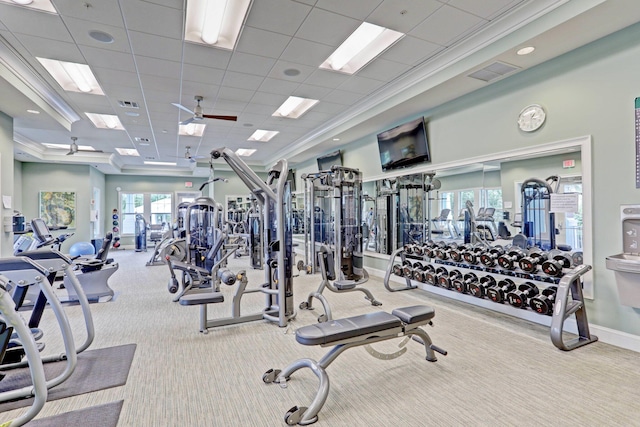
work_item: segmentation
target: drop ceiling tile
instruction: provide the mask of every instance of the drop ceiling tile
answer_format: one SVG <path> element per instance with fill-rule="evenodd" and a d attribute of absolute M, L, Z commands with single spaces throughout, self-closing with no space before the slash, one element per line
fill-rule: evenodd
<path fill-rule="evenodd" d="M 123 2 L 118 2 L 121 6 L 126 17 L 126 26 L 130 31 L 134 31 L 182 40 L 183 17 L 183 13 L 181 9 L 176 9 L 155 4 L 145 1 L 127 1 Z"/>
<path fill-rule="evenodd" d="M 352 92 L 364 94 L 369 95 L 377 89 L 384 85 L 383 81 L 371 79 L 363 76 L 355 75 L 350 77 L 347 81 L 338 87 L 338 89 L 343 89 L 348 90 Z"/>
<path fill-rule="evenodd" d="M 367 19 L 368 22 L 398 31 L 406 34 L 432 14 L 437 10 L 443 6 L 443 2 L 435 0 L 384 0 Z"/>
<path fill-rule="evenodd" d="M 292 91 L 291 95 L 296 96 L 320 100 L 325 96 L 330 93 L 332 89 L 324 87 L 306 84 L 301 84 L 293 91 Z"/>
<path fill-rule="evenodd" d="M 187 64 L 185 64 L 182 71 L 182 75 L 183 79 L 193 82 L 201 82 L 206 84 L 217 85 L 221 84 L 224 75 L 224 71 L 219 69 Z M 179 79 L 180 76 L 178 72 L 173 78 Z"/>
<path fill-rule="evenodd" d="M 324 101 L 345 105 L 352 105 L 356 103 L 360 99 L 364 96 L 359 93 L 350 92 L 345 90 L 335 90 L 323 98 L 323 102 Z"/>
<path fill-rule="evenodd" d="M 179 79 L 181 70 L 181 65 L 179 62 L 147 57 L 137 57 L 136 63 L 138 71 L 142 74 L 162 76 L 172 78 Z"/>
<path fill-rule="evenodd" d="M 260 85 L 264 79 L 264 77 L 243 73 L 231 71 L 227 71 L 224 76 L 223 83 L 224 87 L 237 88 L 251 90 L 256 90 Z"/>
<path fill-rule="evenodd" d="M 258 90 L 262 92 L 275 94 L 288 95 L 298 87 L 299 83 L 295 82 L 291 82 L 278 79 L 266 78 Z"/>
<path fill-rule="evenodd" d="M 461 38 L 468 34 L 470 30 L 486 22 L 486 21 L 478 17 L 447 5 L 444 5 L 415 28 L 408 34 L 430 42 L 444 46 L 449 46 Z"/>
<path fill-rule="evenodd" d="M 323 100 L 314 106 L 314 111 L 327 113 L 331 113 L 336 114 L 346 109 L 346 105 L 338 104 L 336 103 L 328 102 L 323 99 Z"/>
<path fill-rule="evenodd" d="M 411 69 L 411 66 L 397 62 L 388 60 L 381 58 L 377 58 L 362 69 L 356 74 L 359 76 L 386 82 L 394 79 Z"/>
<path fill-rule="evenodd" d="M 117 27 L 124 27 L 120 7 L 120 2 L 101 1 L 91 2 L 80 2 L 76 0 L 55 0 L 55 6 L 59 14 L 64 18 L 70 17 L 89 21 Z"/>
<path fill-rule="evenodd" d="M 480 2 L 475 0 L 449 0 L 449 5 L 465 11 L 485 19 L 490 20 L 521 3 L 526 2 L 523 0 L 484 0 Z"/>
<path fill-rule="evenodd" d="M 334 13 L 319 9 L 314 8 L 309 14 L 294 37 L 325 44 L 334 47 L 338 46 L 362 23 L 358 20 Z"/>
<path fill-rule="evenodd" d="M 335 49 L 334 47 L 298 38 L 293 38 L 283 53 L 280 59 L 294 63 L 304 64 L 313 67 L 317 67 L 324 62 Z"/>
<path fill-rule="evenodd" d="M 234 52 L 228 67 L 229 70 L 234 71 L 242 72 L 255 75 L 266 76 L 270 71 L 276 62 L 275 59 L 269 58 L 238 52 Z"/>
<path fill-rule="evenodd" d="M 193 43 L 185 42 L 183 47 L 184 51 L 184 60 L 185 64 L 199 65 L 221 69 L 226 69 L 228 65 L 232 55 L 231 51 L 215 48 Z"/>
<path fill-rule="evenodd" d="M 4 3 L 0 5 L 0 20 L 8 30 L 17 35 L 19 34 L 37 36 L 49 40 L 55 40 L 69 43 L 74 42 L 59 15 L 49 13 L 34 11 L 27 8 L 14 6 Z M 43 34 L 42 28 L 47 28 L 46 34 Z"/>
<path fill-rule="evenodd" d="M 218 94 L 218 99 L 224 99 L 234 101 L 249 102 L 253 96 L 254 92 L 253 90 L 249 90 L 237 88 L 226 87 L 222 87 Z"/>
<path fill-rule="evenodd" d="M 81 46 L 80 48 L 85 59 L 92 69 L 97 68 L 106 68 L 115 70 L 126 71 L 134 73 L 136 70 L 133 57 L 130 53 L 119 52 L 115 51 L 101 49 L 87 46 Z"/>
<path fill-rule="evenodd" d="M 176 61 L 180 61 L 182 50 L 182 41 L 170 38 L 133 31 L 130 31 L 129 33 L 134 53 L 138 55 L 169 60 Z"/>
<path fill-rule="evenodd" d="M 233 115 L 237 115 L 243 111 L 247 105 L 247 102 L 236 101 L 232 100 L 218 98 L 215 103 L 214 108 L 209 108 L 205 114 Z M 228 123 L 220 122 L 220 125 L 233 125 L 232 121 Z"/>
<path fill-rule="evenodd" d="M 82 20 L 74 18 L 66 18 L 65 23 L 71 35 L 77 44 L 81 46 L 90 46 L 94 48 L 124 52 L 130 53 L 130 47 L 127 33 L 125 29 L 120 27 L 110 26 Z M 101 31 L 113 36 L 113 42 L 109 43 L 100 42 L 92 38 L 89 34 L 92 31 Z"/>
<path fill-rule="evenodd" d="M 334 72 L 321 69 L 317 69 L 305 80 L 305 84 L 309 84 L 334 89 L 349 79 L 349 75 L 344 73 Z"/>
<path fill-rule="evenodd" d="M 136 73 L 97 67 L 92 70 L 98 81 L 105 88 L 114 88 L 121 87 L 134 88 L 138 89 L 140 85 Z"/>
<path fill-rule="evenodd" d="M 333 0 L 318 0 L 315 7 L 336 13 L 362 21 L 366 20 L 369 15 L 381 2 L 381 0 L 361 0 L 355 1 Z"/>
<path fill-rule="evenodd" d="M 42 39 L 41 37 L 21 35 L 19 39 L 21 44 L 25 47 L 32 56 L 81 63 L 86 63 L 81 52 L 75 44 L 66 42 Z M 38 65 L 40 63 L 35 60 Z"/>
<path fill-rule="evenodd" d="M 271 31 L 286 35 L 293 36 L 300 26 L 311 10 L 311 7 L 302 3 L 289 0 L 268 0 L 266 1 L 254 1 L 247 19 L 247 25 L 250 27 Z"/>
<path fill-rule="evenodd" d="M 265 30 L 250 27 L 246 27 L 242 32 L 236 48 L 237 51 L 252 54 L 278 59 L 290 41 L 292 37 Z"/>
<path fill-rule="evenodd" d="M 431 56 L 444 49 L 444 47 L 409 35 L 407 35 L 400 40 L 383 53 L 382 53 L 380 57 L 386 60 L 393 61 L 408 65 L 416 65 L 420 63 L 426 58 Z"/>

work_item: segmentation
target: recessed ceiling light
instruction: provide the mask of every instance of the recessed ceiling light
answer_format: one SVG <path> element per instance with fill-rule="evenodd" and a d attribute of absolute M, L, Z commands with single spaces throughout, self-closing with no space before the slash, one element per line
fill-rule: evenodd
<path fill-rule="evenodd" d="M 63 149 L 68 151 L 69 149 L 69 144 L 62 144 L 46 143 L 42 143 L 45 147 L 55 149 Z M 84 151 L 97 151 L 94 147 L 86 145 L 78 145 L 78 149 Z"/>
<path fill-rule="evenodd" d="M 57 14 L 57 12 L 50 0 L 36 0 L 38 1 L 30 0 L 0 0 L 0 2 L 24 6 L 28 8 L 52 13 Z"/>
<path fill-rule="evenodd" d="M 144 161 L 144 164 L 147 165 L 169 166 L 175 166 L 178 164 L 174 162 L 169 162 L 151 161 Z"/>
<path fill-rule="evenodd" d="M 34 114 L 40 114 L 40 111 L 31 109 L 29 109 L 25 111 L 29 112 L 27 113 Z"/>
<path fill-rule="evenodd" d="M 405 34 L 376 25 L 367 22 L 363 22 L 320 66 L 320 68 L 352 74 L 353 74 L 363 67 L 385 50 L 402 38 Z"/>
<path fill-rule="evenodd" d="M 317 103 L 319 102 L 318 100 L 298 97 L 294 96 L 289 96 L 288 99 L 271 115 L 277 117 L 298 118 Z"/>
<path fill-rule="evenodd" d="M 140 114 L 136 112 L 128 111 L 126 112 L 125 113 L 125 114 L 131 117 L 138 117 Z"/>
<path fill-rule="evenodd" d="M 229 50 L 233 50 L 251 2 L 250 0 L 188 0 L 187 5 L 185 24 L 185 41 L 208 45 Z"/>
<path fill-rule="evenodd" d="M 254 141 L 267 142 L 270 140 L 280 132 L 278 131 L 271 131 L 258 129 L 247 139 L 250 141 Z"/>
<path fill-rule="evenodd" d="M 105 95 L 88 65 L 84 64 L 61 61 L 51 59 L 36 57 L 42 65 L 63 89 L 67 91 L 76 92 L 88 93 L 96 95 Z"/>
<path fill-rule="evenodd" d="M 105 32 L 97 30 L 93 30 L 89 32 L 89 36 L 95 40 L 102 43 L 111 43 L 115 40 L 114 39 L 111 35 Z"/>
<path fill-rule="evenodd" d="M 128 156 L 139 156 L 139 152 L 135 149 L 127 148 L 115 148 L 117 152 L 121 155 Z"/>
<path fill-rule="evenodd" d="M 235 151 L 235 155 L 236 154 L 239 156 L 243 156 L 247 157 L 250 156 L 258 150 L 254 149 L 246 149 L 240 148 Z"/>
<path fill-rule="evenodd" d="M 94 125 L 96 127 L 102 129 L 120 130 L 124 130 L 124 127 L 116 115 L 89 113 L 85 112 L 85 114 Z"/>
<path fill-rule="evenodd" d="M 518 56 L 519 55 L 526 55 L 532 53 L 535 49 L 536 48 L 532 46 L 528 46 L 520 49 L 516 52 Z"/>
<path fill-rule="evenodd" d="M 334 138 L 331 140 L 336 141 L 340 141 L 340 138 Z"/>
<path fill-rule="evenodd" d="M 195 136 L 199 137 L 203 136 L 204 131 L 207 125 L 203 124 L 190 123 L 186 125 L 179 125 L 179 135 L 188 136 Z"/>

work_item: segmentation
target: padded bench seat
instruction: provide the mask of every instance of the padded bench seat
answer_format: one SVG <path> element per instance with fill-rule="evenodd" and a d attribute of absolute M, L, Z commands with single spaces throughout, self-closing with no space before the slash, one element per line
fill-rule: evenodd
<path fill-rule="evenodd" d="M 218 292 L 204 292 L 200 293 L 195 293 L 183 295 L 179 300 L 180 305 L 186 306 L 195 305 L 199 305 L 213 303 L 217 303 L 224 302 L 224 297 L 222 293 Z"/>
<path fill-rule="evenodd" d="M 296 332 L 296 339 L 298 343 L 305 345 L 326 345 L 353 338 L 371 336 L 384 331 L 390 334 L 394 328 L 401 328 L 406 325 L 418 325 L 426 323 L 435 316 L 435 310 L 431 307 L 419 305 L 395 309 L 391 314 L 384 312 L 377 312 L 310 325 L 299 328 Z"/>

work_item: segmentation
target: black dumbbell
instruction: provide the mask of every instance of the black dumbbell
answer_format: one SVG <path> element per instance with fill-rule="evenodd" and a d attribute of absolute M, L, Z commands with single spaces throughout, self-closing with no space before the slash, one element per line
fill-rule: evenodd
<path fill-rule="evenodd" d="M 440 280 L 442 276 L 447 277 L 448 275 L 448 271 L 446 268 L 442 267 L 437 267 L 434 276 L 434 283 L 432 283 L 436 286 L 439 286 Z"/>
<path fill-rule="evenodd" d="M 403 246 L 403 250 L 405 254 L 412 255 L 414 252 L 415 245 L 411 244 L 407 244 Z"/>
<path fill-rule="evenodd" d="M 540 314 L 547 315 L 551 315 L 553 312 L 553 307 L 557 291 L 557 286 L 550 286 L 542 290 L 541 294 L 534 297 L 529 300 L 529 305 L 531 309 Z"/>
<path fill-rule="evenodd" d="M 432 285 L 436 285 L 437 283 L 436 275 L 436 271 L 434 267 L 433 267 L 430 263 L 424 273 L 425 279 L 425 283 Z"/>
<path fill-rule="evenodd" d="M 547 260 L 542 263 L 542 271 L 546 274 L 553 277 L 559 277 L 563 275 L 563 269 L 570 268 L 571 266 L 571 259 L 568 254 L 562 253 L 557 253 L 551 258 Z"/>
<path fill-rule="evenodd" d="M 463 244 L 462 245 L 458 245 L 456 248 L 452 248 L 449 252 L 449 257 L 455 262 L 461 262 L 463 259 L 463 252 L 467 250 L 467 245 Z"/>
<path fill-rule="evenodd" d="M 398 276 L 402 276 L 403 274 L 403 268 L 401 264 L 396 263 L 396 264 L 393 265 L 393 274 L 397 275 Z"/>
<path fill-rule="evenodd" d="M 477 282 L 477 276 L 473 273 L 467 273 L 461 278 L 459 278 L 453 281 L 452 283 L 455 290 L 461 293 L 467 293 L 469 289 L 470 284 Z"/>
<path fill-rule="evenodd" d="M 424 275 L 425 267 L 422 263 L 417 262 L 413 264 L 412 274 L 412 278 L 417 281 L 422 282 L 424 281 Z"/>
<path fill-rule="evenodd" d="M 499 256 L 497 260 L 500 267 L 507 270 L 514 270 L 516 267 L 519 260 L 525 256 L 525 253 L 519 248 L 515 247 L 510 249 L 509 252 Z"/>
<path fill-rule="evenodd" d="M 494 277 L 489 275 L 481 277 L 479 281 L 469 284 L 469 293 L 475 297 L 480 298 L 484 298 L 487 294 L 487 290 L 489 287 L 496 286 L 496 281 Z"/>
<path fill-rule="evenodd" d="M 528 299 L 537 295 L 538 295 L 539 291 L 538 287 L 534 283 L 530 282 L 524 282 L 518 286 L 518 290 L 510 291 L 512 292 L 507 293 L 506 298 L 507 302 L 511 305 L 518 308 L 527 308 L 528 304 Z"/>
<path fill-rule="evenodd" d="M 572 264 L 573 266 L 577 266 L 583 264 L 583 257 L 584 259 L 583 252 L 581 251 L 577 251 L 571 254 Z"/>
<path fill-rule="evenodd" d="M 459 270 L 454 269 L 449 272 L 445 277 L 445 275 L 439 276 L 438 281 L 438 286 L 442 287 L 446 289 L 451 289 L 452 287 L 452 282 L 457 279 L 462 277 L 462 275 Z"/>
<path fill-rule="evenodd" d="M 528 255 L 520 259 L 518 263 L 520 268 L 524 271 L 528 273 L 534 273 L 537 271 L 537 267 L 547 259 L 547 253 L 536 247 L 530 249 Z"/>
<path fill-rule="evenodd" d="M 423 246 L 418 244 L 414 244 L 416 245 L 413 245 L 413 254 L 417 256 L 422 256 L 423 254 Z"/>
<path fill-rule="evenodd" d="M 402 275 L 407 278 L 411 278 L 412 276 L 413 265 L 411 261 L 407 260 L 404 260 L 402 266 L 402 271 L 403 271 Z"/>
<path fill-rule="evenodd" d="M 504 302 L 506 294 L 516 289 L 516 285 L 511 279 L 505 278 L 497 283 L 495 286 L 488 287 L 486 291 L 487 297 L 492 301 L 498 303 Z"/>
<path fill-rule="evenodd" d="M 498 257 L 504 254 L 505 252 L 504 248 L 500 246 L 496 246 L 484 252 L 480 256 L 480 261 L 483 265 L 487 267 L 491 267 L 495 266 L 497 261 Z"/>
<path fill-rule="evenodd" d="M 457 248 L 457 244 L 454 242 L 449 245 L 436 249 L 435 254 L 438 259 L 445 260 L 449 258 L 449 254 L 451 250 L 455 250 Z"/>
<path fill-rule="evenodd" d="M 441 247 L 445 247 L 447 245 L 443 242 L 438 242 L 431 245 L 430 245 L 423 249 L 424 255 L 425 256 L 432 259 L 437 257 L 436 256 L 436 251 L 440 249 Z"/>
<path fill-rule="evenodd" d="M 482 252 L 483 252 L 483 248 L 479 246 L 475 246 L 469 248 L 462 253 L 463 260 L 467 263 L 471 265 L 475 265 L 479 262 L 479 258 Z"/>

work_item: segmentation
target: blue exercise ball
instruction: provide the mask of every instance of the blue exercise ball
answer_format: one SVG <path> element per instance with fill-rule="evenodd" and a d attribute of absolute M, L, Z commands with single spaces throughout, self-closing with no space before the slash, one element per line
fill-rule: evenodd
<path fill-rule="evenodd" d="M 92 255 L 95 254 L 95 247 L 89 242 L 79 242 L 72 245 L 69 251 L 69 255 L 72 257 L 88 255 Z"/>

